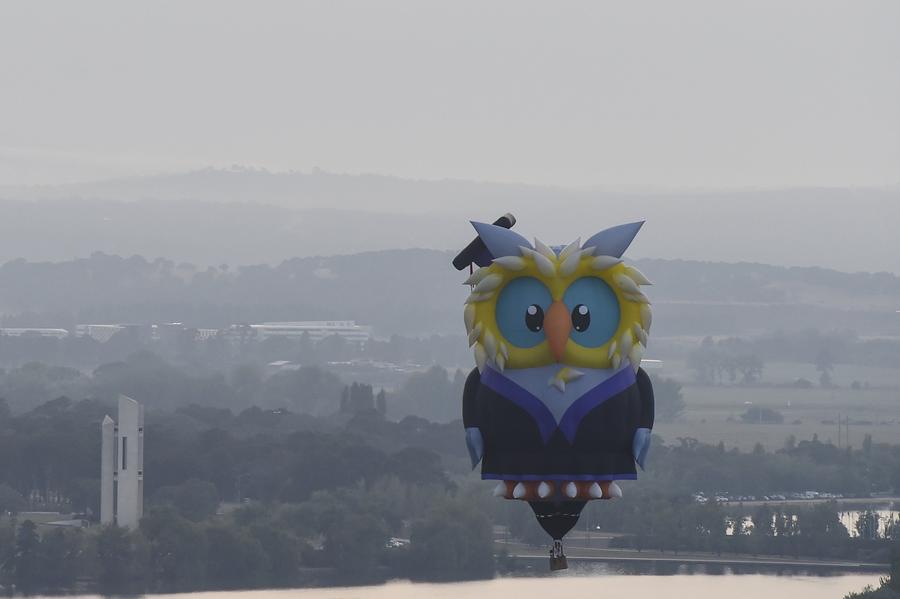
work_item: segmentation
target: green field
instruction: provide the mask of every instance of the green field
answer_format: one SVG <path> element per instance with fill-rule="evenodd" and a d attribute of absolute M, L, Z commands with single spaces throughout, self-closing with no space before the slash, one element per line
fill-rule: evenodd
<path fill-rule="evenodd" d="M 861 365 L 836 364 L 832 373 L 832 381 L 840 388 L 849 388 L 854 381 L 877 387 L 895 387 L 900 388 L 900 369 L 873 367 Z M 804 378 L 814 383 L 818 383 L 819 373 L 811 362 L 771 362 L 765 361 L 761 383 L 779 385 L 792 383 L 800 378 Z M 686 382 L 694 380 L 695 374 L 687 365 L 685 360 L 665 360 L 660 375 L 674 378 L 680 381 Z"/>
<path fill-rule="evenodd" d="M 875 442 L 900 443 L 900 389 L 851 390 L 839 379 L 840 388 L 832 389 L 800 389 L 773 387 L 707 386 L 685 385 L 682 392 L 687 408 L 675 422 L 659 422 L 654 430 L 669 443 L 677 442 L 677 437 L 692 437 L 707 443 L 725 442 L 726 447 L 737 447 L 743 450 L 751 449 L 758 441 L 768 449 L 779 449 L 790 434 L 799 440 L 811 438 L 814 433 L 824 442 L 838 442 L 837 419 L 850 417 L 849 444 L 859 448 L 866 434 L 870 434 Z M 752 405 L 775 409 L 784 416 L 784 424 L 746 424 L 739 417 Z M 845 372 L 844 376 L 851 380 L 877 380 L 879 384 L 886 384 L 899 374 L 895 371 L 860 368 L 861 372 Z M 769 375 L 776 373 L 785 375 L 793 370 L 786 365 L 766 365 Z M 841 431 L 841 444 L 846 446 L 845 431 Z M 856 375 L 869 375 L 864 378 L 852 379 Z M 667 368 L 666 376 L 671 376 L 671 370 Z"/>

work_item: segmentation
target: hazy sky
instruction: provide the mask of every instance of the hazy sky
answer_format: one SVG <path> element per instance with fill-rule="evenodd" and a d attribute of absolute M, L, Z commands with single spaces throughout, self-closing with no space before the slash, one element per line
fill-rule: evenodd
<path fill-rule="evenodd" d="M 239 163 L 278 170 L 319 168 L 339 172 L 372 172 L 419 178 L 447 177 L 573 185 L 740 186 L 899 184 L 900 172 L 900 2 L 800 0 L 605 2 L 458 1 L 272 2 L 258 1 L 40 2 L 28 1 L 0 3 L 0 184 L 47 183 Z"/>

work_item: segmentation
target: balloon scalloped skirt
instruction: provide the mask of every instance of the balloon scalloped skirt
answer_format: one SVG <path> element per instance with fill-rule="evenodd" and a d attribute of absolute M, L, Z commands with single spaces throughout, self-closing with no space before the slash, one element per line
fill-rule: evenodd
<path fill-rule="evenodd" d="M 622 496 L 622 492 L 619 486 L 613 481 L 604 480 L 592 481 L 529 481 L 501 480 L 494 489 L 494 495 L 498 497 L 535 502 L 582 501 L 617 498 Z"/>

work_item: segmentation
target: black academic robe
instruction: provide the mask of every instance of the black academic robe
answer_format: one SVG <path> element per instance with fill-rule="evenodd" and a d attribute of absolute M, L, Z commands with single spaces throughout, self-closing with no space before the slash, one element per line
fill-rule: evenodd
<path fill-rule="evenodd" d="M 479 428 L 484 444 L 482 479 L 522 481 L 594 481 L 636 479 L 635 459 L 631 452 L 635 431 L 639 428 L 652 429 L 654 417 L 654 399 L 649 377 L 641 368 L 636 372 L 628 365 L 613 376 L 594 387 L 573 403 L 558 422 L 540 400 L 499 372 L 489 367 L 481 375 L 476 368 L 470 374 L 465 385 L 463 401 L 463 421 L 466 428 Z"/>

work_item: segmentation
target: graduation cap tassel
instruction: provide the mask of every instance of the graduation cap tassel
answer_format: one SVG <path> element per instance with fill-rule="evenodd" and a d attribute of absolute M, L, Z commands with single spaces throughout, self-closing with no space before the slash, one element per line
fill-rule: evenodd
<path fill-rule="evenodd" d="M 473 264 L 478 256 L 486 252 L 486 248 L 484 243 L 479 236 L 472 241 L 454 258 L 452 264 L 458 270 L 462 270 L 468 266 L 472 272 L 473 268 Z M 513 227 L 516 221 L 515 217 L 510 212 L 493 221 L 493 225 L 509 229 Z"/>

